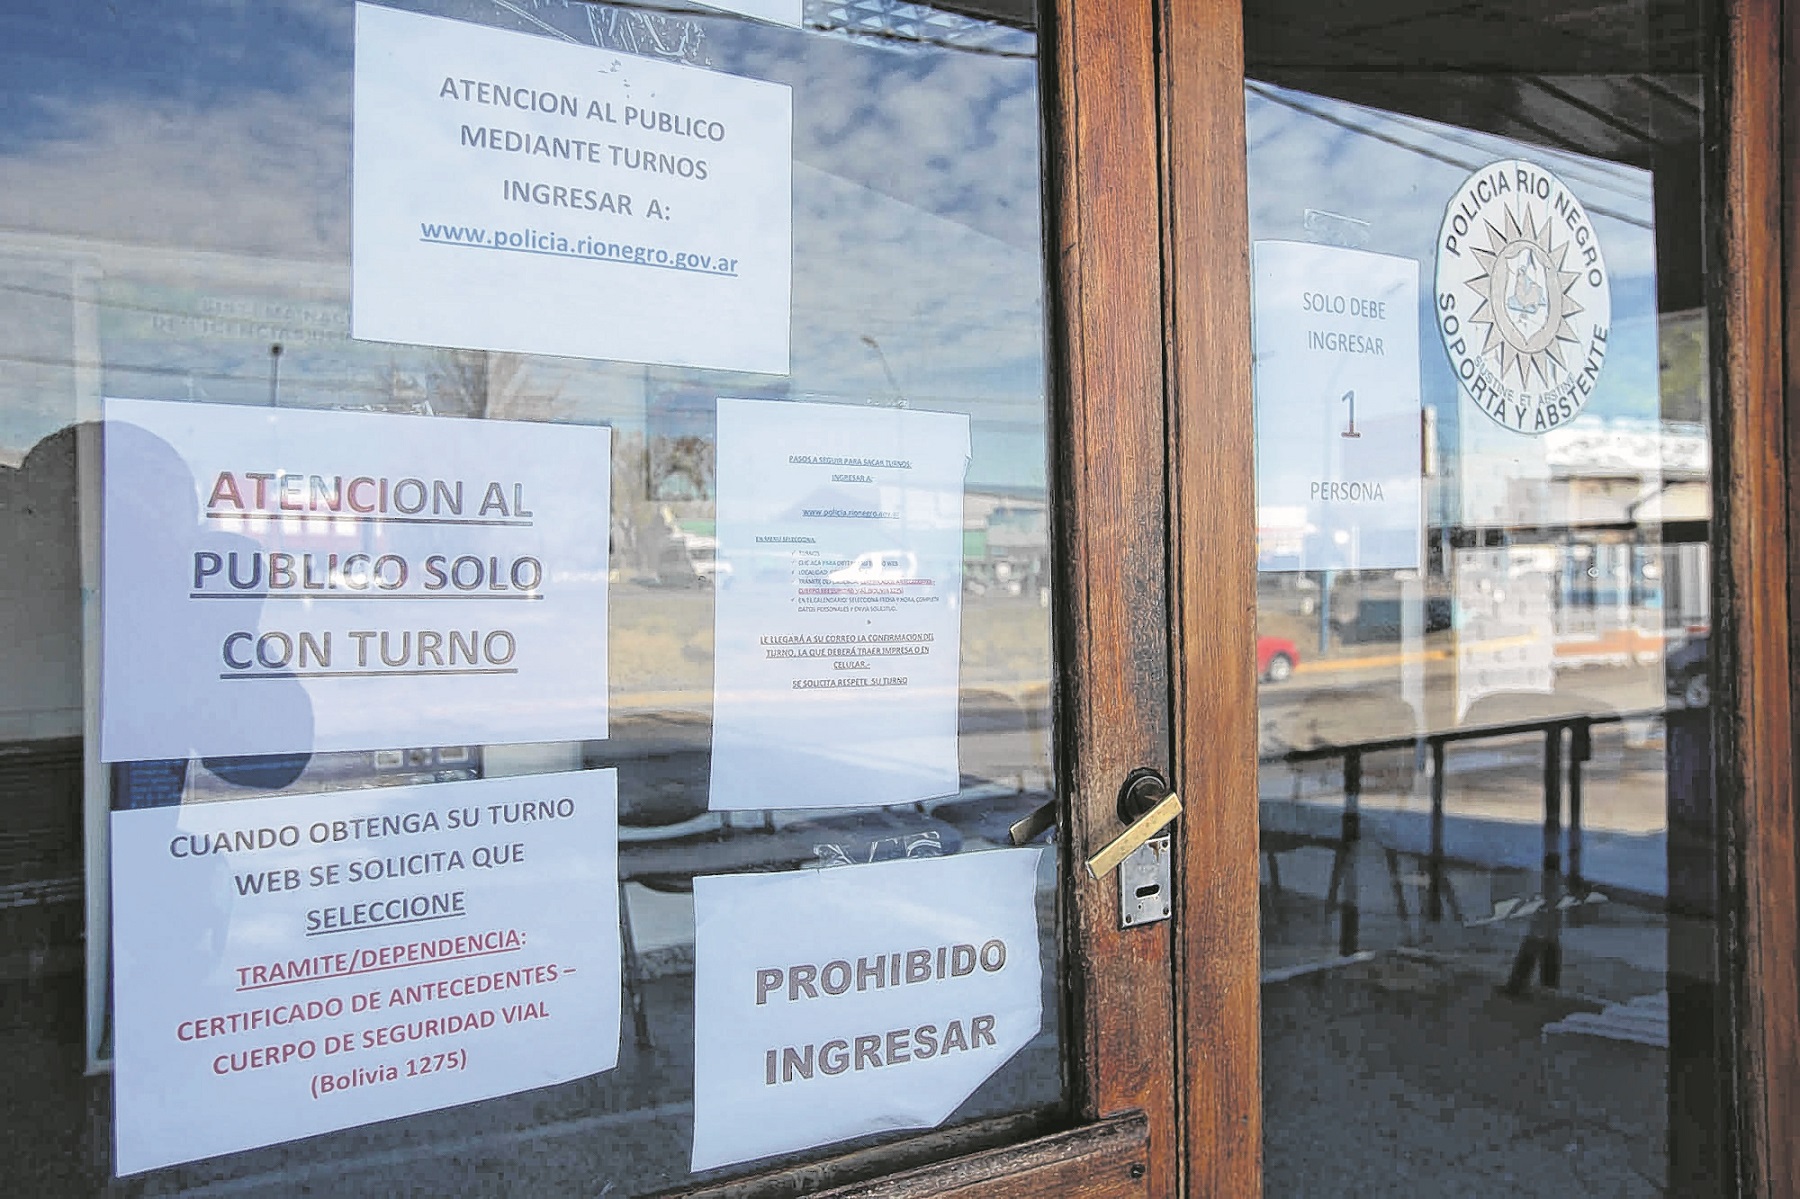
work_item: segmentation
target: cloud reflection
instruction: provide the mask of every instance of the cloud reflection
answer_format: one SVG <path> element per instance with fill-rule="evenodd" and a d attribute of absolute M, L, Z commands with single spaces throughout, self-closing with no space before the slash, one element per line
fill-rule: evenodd
<path fill-rule="evenodd" d="M 0 289 L 35 286 L 27 325 L 77 330 L 32 347 L 17 323 L 0 335 L 0 357 L 45 359 L 64 376 L 27 396 L 0 392 L 0 441 L 14 454 L 76 415 L 79 366 L 104 357 L 108 373 L 147 391 L 144 380 L 181 372 L 195 398 L 237 398 L 267 388 L 268 348 L 252 336 L 205 334 L 190 319 L 162 335 L 127 338 L 134 360 L 115 360 L 105 332 L 131 323 L 105 306 L 153 292 L 181 318 L 219 305 L 272 307 L 286 298 L 347 312 L 351 141 L 350 5 L 294 0 L 274 6 L 165 5 L 104 25 L 104 15 L 75 9 L 36 14 L 30 42 L 54 60 L 58 82 L 41 68 L 0 83 L 10 108 L 36 111 L 35 132 L 0 149 L 8 186 L 0 195 Z M 1008 448 L 990 472 L 1015 482 L 1041 481 L 1044 378 L 1036 62 L 940 49 L 900 53 L 815 35 L 720 19 L 707 24 L 715 65 L 795 86 L 794 392 L 878 401 L 894 389 L 863 338 L 874 338 L 909 403 L 970 412 L 1010 446 L 1024 429 L 1029 449 Z M 321 340 L 315 323 L 281 364 L 297 388 L 306 373 L 378 395 L 381 371 L 429 369 L 416 349 Z M 619 365 L 536 358 L 534 369 L 554 378 L 559 420 L 617 419 Z M 454 5 L 502 25 L 517 23 L 490 5 Z"/>

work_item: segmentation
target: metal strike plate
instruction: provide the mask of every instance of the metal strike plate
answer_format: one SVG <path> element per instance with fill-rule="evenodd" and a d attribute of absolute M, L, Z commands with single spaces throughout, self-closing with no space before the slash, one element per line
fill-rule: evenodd
<path fill-rule="evenodd" d="M 1126 857 L 1118 868 L 1120 891 L 1120 928 L 1132 928 L 1169 919 L 1172 911 L 1171 874 L 1172 849 L 1170 834 L 1164 833 L 1148 841 Z"/>

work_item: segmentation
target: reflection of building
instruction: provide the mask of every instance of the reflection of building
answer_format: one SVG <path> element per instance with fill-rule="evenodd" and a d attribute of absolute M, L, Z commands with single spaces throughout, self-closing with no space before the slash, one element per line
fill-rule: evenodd
<path fill-rule="evenodd" d="M 1031 594 L 1047 584 L 1045 557 L 1048 549 L 1047 504 L 1042 490 L 984 488 L 971 486 L 964 495 L 964 553 L 965 589 L 979 593 L 991 591 L 1012 595 Z"/>
<path fill-rule="evenodd" d="M 1552 508 L 1568 512 L 1565 572 L 1559 606 L 1564 630 L 1586 617 L 1597 628 L 1616 627 L 1635 610 L 1660 609 L 1655 624 L 1640 616 L 1639 625 L 1674 628 L 1707 620 L 1707 531 L 1710 512 L 1707 436 L 1701 426 L 1665 421 L 1660 424 L 1613 422 L 1604 427 L 1577 424 L 1546 436 Z"/>

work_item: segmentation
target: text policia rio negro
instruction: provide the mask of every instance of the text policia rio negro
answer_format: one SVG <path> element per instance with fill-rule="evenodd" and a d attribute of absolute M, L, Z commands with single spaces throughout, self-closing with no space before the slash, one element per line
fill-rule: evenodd
<path fill-rule="evenodd" d="M 848 993 L 933 983 L 1003 970 L 1008 952 L 1002 939 L 990 939 L 979 947 L 969 944 L 942 945 L 814 964 L 758 968 L 755 985 L 757 1006 L 827 999 Z M 978 1015 L 802 1045 L 765 1050 L 765 1084 L 771 1086 L 828 1076 L 924 1060 L 997 1045 L 995 1015 Z"/>

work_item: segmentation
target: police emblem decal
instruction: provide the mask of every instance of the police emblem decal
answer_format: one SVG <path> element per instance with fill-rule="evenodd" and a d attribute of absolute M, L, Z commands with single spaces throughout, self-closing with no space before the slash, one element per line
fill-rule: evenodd
<path fill-rule="evenodd" d="M 1601 374 L 1610 330 L 1610 286 L 1597 235 L 1588 213 L 1564 182 L 1551 172 L 1521 159 L 1490 163 L 1471 174 L 1449 202 L 1437 242 L 1435 321 L 1463 395 L 1506 429 L 1529 435 L 1541 434 L 1571 420 L 1587 403 Z"/>

